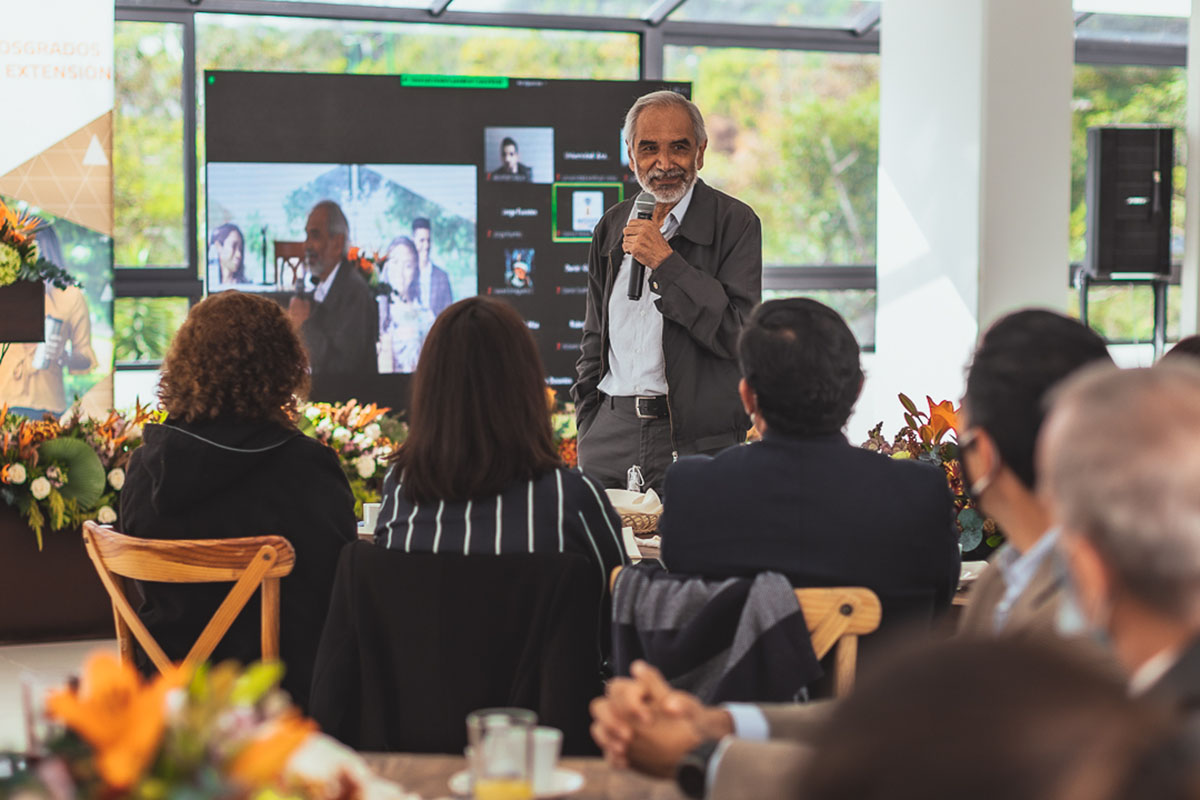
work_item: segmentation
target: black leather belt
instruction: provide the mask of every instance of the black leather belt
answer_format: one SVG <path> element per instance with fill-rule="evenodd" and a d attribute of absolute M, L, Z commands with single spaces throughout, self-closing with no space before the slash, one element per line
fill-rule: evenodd
<path fill-rule="evenodd" d="M 630 411 L 639 419 L 649 420 L 662 419 L 669 417 L 669 409 L 666 396 L 610 396 L 611 407 L 615 409 L 619 408 L 623 410 Z"/>

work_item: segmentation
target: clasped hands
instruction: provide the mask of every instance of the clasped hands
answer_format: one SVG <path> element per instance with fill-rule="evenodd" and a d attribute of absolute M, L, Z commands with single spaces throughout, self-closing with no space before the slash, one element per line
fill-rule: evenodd
<path fill-rule="evenodd" d="M 659 229 L 660 223 L 650 219 L 634 219 L 629 221 L 623 231 L 622 249 L 640 263 L 651 269 L 655 269 L 672 254 L 673 250 Z"/>
<path fill-rule="evenodd" d="M 605 696 L 594 699 L 590 706 L 593 719 L 591 733 L 609 763 L 617 767 L 630 767 L 655 777 L 671 777 L 683 756 L 704 741 L 721 738 L 734 732 L 732 718 L 725 710 L 704 706 L 694 695 L 672 688 L 658 670 L 643 661 L 636 661 L 631 665 L 631 678 L 614 678 L 607 684 Z"/>

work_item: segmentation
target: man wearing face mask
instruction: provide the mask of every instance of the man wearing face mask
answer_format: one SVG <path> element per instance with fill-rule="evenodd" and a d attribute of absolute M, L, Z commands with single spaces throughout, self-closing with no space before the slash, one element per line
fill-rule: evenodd
<path fill-rule="evenodd" d="M 1049 310 L 1024 310 L 1002 317 L 985 332 L 968 371 L 959 446 L 968 488 L 983 514 L 995 521 L 1007 540 L 971 589 L 969 602 L 960 624 L 960 632 L 981 635 L 1005 634 L 1053 637 L 1062 579 L 1053 548 L 1058 536 L 1044 502 L 1035 495 L 1034 446 L 1046 414 L 1046 398 L 1052 388 L 1079 368 L 1094 363 L 1112 364 L 1104 339 L 1077 321 Z"/>
<path fill-rule="evenodd" d="M 744 440 L 749 423 L 738 396 L 737 338 L 744 321 L 761 296 L 761 223 L 750 207 L 698 180 L 707 143 L 703 117 L 695 104 L 675 92 L 659 91 L 638 98 L 625 117 L 624 139 L 637 181 L 655 202 L 649 219 L 639 217 L 632 198 L 608 210 L 595 228 L 589 257 L 587 305 L 573 398 L 577 405 L 579 466 L 607 487 L 626 488 L 628 471 L 637 464 L 646 488 L 661 489 L 666 469 L 679 454 L 711 454 Z"/>
<path fill-rule="evenodd" d="M 1200 709 L 1200 491 L 1200 369 L 1186 363 L 1133 370 L 1092 368 L 1064 385 L 1047 420 L 1038 451 L 1040 490 L 1063 529 L 1059 545 L 1067 564 L 1070 584 L 1059 618 L 1063 633 L 1089 632 L 1106 642 L 1129 675 L 1131 693 L 1156 697 L 1190 715 Z"/>

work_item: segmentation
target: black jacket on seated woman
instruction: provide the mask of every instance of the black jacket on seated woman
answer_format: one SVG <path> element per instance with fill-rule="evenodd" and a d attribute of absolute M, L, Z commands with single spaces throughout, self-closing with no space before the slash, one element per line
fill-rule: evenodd
<path fill-rule="evenodd" d="M 296 554 L 294 571 L 280 582 L 280 656 L 286 668 L 283 686 L 303 708 L 307 703 L 316 649 L 329 602 L 338 552 L 357 535 L 352 493 L 334 451 L 299 432 L 291 421 L 297 395 L 307 384 L 307 357 L 282 308 L 266 298 L 231 291 L 211 296 L 193 308 L 177 335 L 165 361 L 158 394 L 169 415 L 165 424 L 146 426 L 143 445 L 131 457 L 122 494 L 119 527 L 128 535 L 160 539 L 201 539 L 280 535 L 291 543 Z M 233 584 L 142 583 L 139 615 L 170 659 L 182 660 Z M 257 592 L 212 654 L 214 663 L 231 658 L 247 664 L 261 657 L 260 608 Z M 154 668 L 139 650 L 139 665 L 148 673 Z"/>

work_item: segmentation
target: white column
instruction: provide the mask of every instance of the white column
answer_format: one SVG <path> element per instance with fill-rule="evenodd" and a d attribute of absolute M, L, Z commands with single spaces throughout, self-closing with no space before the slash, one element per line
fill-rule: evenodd
<path fill-rule="evenodd" d="M 1195 334 L 1200 328 L 1200 210 L 1200 180 L 1189 180 L 1185 190 L 1186 213 L 1184 222 L 1185 240 L 1185 250 L 1182 268 L 1181 335 Z M 1189 58 L 1187 68 L 1187 104 L 1185 120 L 1189 175 L 1199 174 L 1197 168 L 1200 159 L 1190 155 L 1200 153 L 1200 58 Z M 1200 0 L 1192 0 L 1188 40 L 1188 53 L 1200 53 Z"/>
<path fill-rule="evenodd" d="M 1073 14 L 1070 0 L 886 0 L 882 19 L 878 258 L 877 350 L 850 434 L 857 441 L 861 427 L 883 419 L 885 434 L 901 424 L 896 394 L 904 391 L 922 406 L 925 395 L 958 401 L 963 389 L 963 372 L 980 331 L 1002 314 L 1028 305 L 1064 309 L 1067 292 L 1070 168 L 1070 107 L 1073 79 Z"/>

